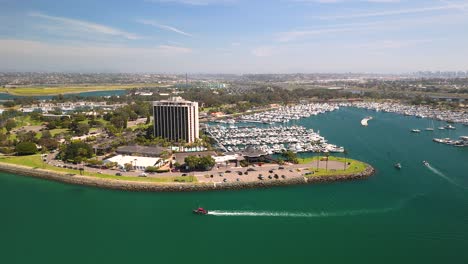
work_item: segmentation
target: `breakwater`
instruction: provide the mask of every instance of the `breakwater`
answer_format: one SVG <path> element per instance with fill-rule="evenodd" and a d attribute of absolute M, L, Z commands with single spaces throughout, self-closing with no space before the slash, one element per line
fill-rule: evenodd
<path fill-rule="evenodd" d="M 295 178 L 276 180 L 253 181 L 243 182 L 213 183 L 196 183 L 154 182 L 134 181 L 110 179 L 101 178 L 89 176 L 74 175 L 47 170 L 16 165 L 0 163 L 0 171 L 12 173 L 27 176 L 56 181 L 69 184 L 82 185 L 93 187 L 126 191 L 145 192 L 186 192 L 205 191 L 228 190 L 236 190 L 258 188 L 263 188 L 283 186 L 320 183 L 364 179 L 374 174 L 375 170 L 372 166 L 368 165 L 363 172 L 355 174 L 326 176 Z"/>

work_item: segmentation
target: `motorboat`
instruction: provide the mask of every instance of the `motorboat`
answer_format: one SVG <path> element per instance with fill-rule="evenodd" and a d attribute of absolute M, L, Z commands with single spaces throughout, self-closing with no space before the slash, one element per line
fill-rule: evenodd
<path fill-rule="evenodd" d="M 429 162 L 425 161 L 423 161 L 423 163 L 425 166 L 429 166 Z"/>
<path fill-rule="evenodd" d="M 418 129 L 412 129 L 411 132 L 415 133 L 419 133 L 422 131 Z"/>
<path fill-rule="evenodd" d="M 401 169 L 402 168 L 401 163 L 397 163 L 393 166 L 397 169 Z"/>
<path fill-rule="evenodd" d="M 452 129 L 453 130 L 457 128 L 449 124 L 447 125 L 443 128 L 448 129 Z"/>
<path fill-rule="evenodd" d="M 192 211 L 194 212 L 192 213 L 200 215 L 204 215 L 208 214 L 208 211 L 203 208 L 198 208 Z"/>

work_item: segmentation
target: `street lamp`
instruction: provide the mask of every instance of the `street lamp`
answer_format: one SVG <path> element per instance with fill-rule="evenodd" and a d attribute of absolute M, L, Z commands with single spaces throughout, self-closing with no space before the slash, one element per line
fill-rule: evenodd
<path fill-rule="evenodd" d="M 137 160 L 135 157 L 134 162 L 134 169 L 137 170 L 136 168 L 137 164 Z"/>

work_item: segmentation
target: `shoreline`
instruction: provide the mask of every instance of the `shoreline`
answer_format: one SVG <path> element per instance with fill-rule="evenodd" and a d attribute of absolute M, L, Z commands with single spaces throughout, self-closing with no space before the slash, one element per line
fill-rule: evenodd
<path fill-rule="evenodd" d="M 281 186 L 300 185 L 330 182 L 336 182 L 363 179 L 370 177 L 375 173 L 375 169 L 368 163 L 365 170 L 359 173 L 354 174 L 326 176 L 293 178 L 289 179 L 273 180 L 241 182 L 213 183 L 162 183 L 133 181 L 97 178 L 91 176 L 73 175 L 37 168 L 8 164 L 0 162 L 0 171 L 24 176 L 37 178 L 59 182 L 68 184 L 81 185 L 105 189 L 138 192 L 190 192 L 207 191 L 230 190 L 253 189 L 265 188 Z"/>

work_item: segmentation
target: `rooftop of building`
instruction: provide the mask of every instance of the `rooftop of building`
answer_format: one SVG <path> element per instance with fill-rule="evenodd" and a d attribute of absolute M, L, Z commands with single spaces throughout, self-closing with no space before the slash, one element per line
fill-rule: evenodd
<path fill-rule="evenodd" d="M 125 166 L 125 164 L 132 164 L 133 166 L 144 167 L 154 166 L 158 164 L 159 163 L 161 159 L 159 158 L 150 157 L 132 156 L 131 156 L 118 155 L 113 157 L 106 160 L 106 161 L 111 162 L 115 162 L 120 166 Z"/>
<path fill-rule="evenodd" d="M 167 151 L 169 149 L 159 146 L 147 146 L 133 145 L 129 145 L 127 146 L 121 146 L 117 148 L 116 152 L 120 154 L 133 155 L 137 154 L 138 155 L 149 156 L 156 157 L 154 156 L 159 156 L 161 155 L 163 151 Z"/>
<path fill-rule="evenodd" d="M 175 96 L 177 97 L 170 97 L 170 98 L 166 100 L 155 101 L 154 100 L 153 105 L 162 105 L 167 104 L 171 105 L 178 104 L 199 104 L 196 102 L 194 102 L 186 100 L 181 97 Z"/>

